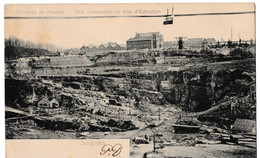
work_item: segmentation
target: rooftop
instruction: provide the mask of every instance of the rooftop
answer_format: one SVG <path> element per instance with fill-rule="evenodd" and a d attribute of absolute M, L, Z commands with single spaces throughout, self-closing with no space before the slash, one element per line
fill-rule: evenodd
<path fill-rule="evenodd" d="M 135 38 L 131 38 L 128 40 L 126 41 L 139 41 L 148 40 L 152 40 L 152 37 L 133 37 Z"/>
<path fill-rule="evenodd" d="M 149 32 L 145 33 L 136 33 L 136 36 L 132 38 L 131 38 L 128 40 L 126 41 L 139 41 L 148 40 L 152 40 L 154 34 L 158 35 L 162 35 L 158 32 Z"/>
<path fill-rule="evenodd" d="M 216 42 L 215 38 L 205 38 L 204 40 L 208 42 L 214 42 L 212 43 Z"/>
<path fill-rule="evenodd" d="M 168 45 L 173 44 L 178 44 L 178 42 L 176 41 L 164 41 L 163 44 L 170 44 Z"/>
<path fill-rule="evenodd" d="M 136 33 L 136 36 L 134 37 L 151 37 L 155 34 L 160 35 L 160 33 L 158 32 L 148 32 L 146 33 Z"/>
<path fill-rule="evenodd" d="M 202 42 L 203 40 L 203 38 L 190 38 L 185 41 L 186 42 Z"/>

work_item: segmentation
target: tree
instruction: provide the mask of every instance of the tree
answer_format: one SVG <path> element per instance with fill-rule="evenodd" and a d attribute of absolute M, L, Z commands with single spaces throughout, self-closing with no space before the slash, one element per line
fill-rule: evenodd
<path fill-rule="evenodd" d="M 232 41 L 228 40 L 228 47 L 231 48 L 232 46 Z"/>

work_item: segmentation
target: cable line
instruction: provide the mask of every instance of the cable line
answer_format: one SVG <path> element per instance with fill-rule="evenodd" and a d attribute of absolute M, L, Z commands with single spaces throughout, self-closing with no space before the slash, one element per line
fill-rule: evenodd
<path fill-rule="evenodd" d="M 9 16 L 3 18 L 5 19 L 80 19 L 97 18 L 154 18 L 165 17 L 169 17 L 173 15 L 123 15 L 121 16 L 58 16 L 40 17 L 41 16 L 37 17 L 33 16 L 31 17 L 13 16 Z M 248 14 L 255 14 L 255 11 L 247 11 L 243 12 L 228 12 L 210 13 L 201 13 L 183 14 L 175 14 L 172 16 L 177 17 L 183 17 L 188 16 L 186 17 L 197 16 L 204 16 L 221 15 L 231 15 Z"/>

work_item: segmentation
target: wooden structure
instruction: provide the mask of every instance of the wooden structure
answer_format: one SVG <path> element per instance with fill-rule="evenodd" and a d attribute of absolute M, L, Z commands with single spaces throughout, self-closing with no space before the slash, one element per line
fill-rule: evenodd
<path fill-rule="evenodd" d="M 255 120 L 243 119 L 237 118 L 233 125 L 232 130 L 234 132 L 240 132 L 245 133 L 256 134 L 256 122 Z"/>
<path fill-rule="evenodd" d="M 59 103 L 57 99 L 53 98 L 49 103 L 49 107 L 51 108 L 55 108 L 59 107 Z"/>
<path fill-rule="evenodd" d="M 49 99 L 45 98 L 44 98 L 38 102 L 38 107 L 45 108 L 55 108 L 59 107 L 59 103 L 57 99 L 53 98 L 53 99 L 49 101 Z"/>
<path fill-rule="evenodd" d="M 197 133 L 199 131 L 200 127 L 201 126 L 186 125 L 176 124 L 171 125 L 174 127 L 174 132 L 177 133 Z"/>
<path fill-rule="evenodd" d="M 46 98 L 44 98 L 38 102 L 38 107 L 44 108 L 48 108 L 49 106 L 49 100 Z"/>

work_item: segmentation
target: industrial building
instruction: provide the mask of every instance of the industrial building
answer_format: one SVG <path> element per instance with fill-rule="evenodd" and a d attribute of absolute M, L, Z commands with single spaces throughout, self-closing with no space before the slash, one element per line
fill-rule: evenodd
<path fill-rule="evenodd" d="M 107 51 L 120 50 L 124 50 L 125 48 L 125 46 L 117 44 L 116 42 L 109 42 L 105 44 L 99 44 L 101 45 L 97 46 L 90 44 L 87 46 L 83 46 L 79 49 L 81 49 L 81 51 L 86 52 L 93 51 L 91 52 L 100 51 Z"/>
<path fill-rule="evenodd" d="M 203 38 L 191 38 L 187 39 L 184 43 L 184 47 L 189 49 L 194 48 L 202 48 L 203 42 Z"/>
<path fill-rule="evenodd" d="M 197 49 L 195 48 L 199 49 L 203 47 L 208 46 L 216 45 L 217 43 L 215 39 L 216 38 L 203 38 L 205 39 L 201 38 L 191 38 L 187 39 L 184 43 L 184 47 L 188 49 L 195 49 L 193 48 Z"/>
<path fill-rule="evenodd" d="M 163 48 L 166 49 L 178 49 L 178 42 L 176 41 L 166 41 L 164 42 L 163 43 Z"/>
<path fill-rule="evenodd" d="M 158 32 L 150 32 L 146 33 L 136 33 L 136 36 L 127 40 L 126 45 L 127 43 L 127 50 L 131 50 L 146 49 L 155 49 L 162 48 L 163 46 L 163 35 Z"/>

